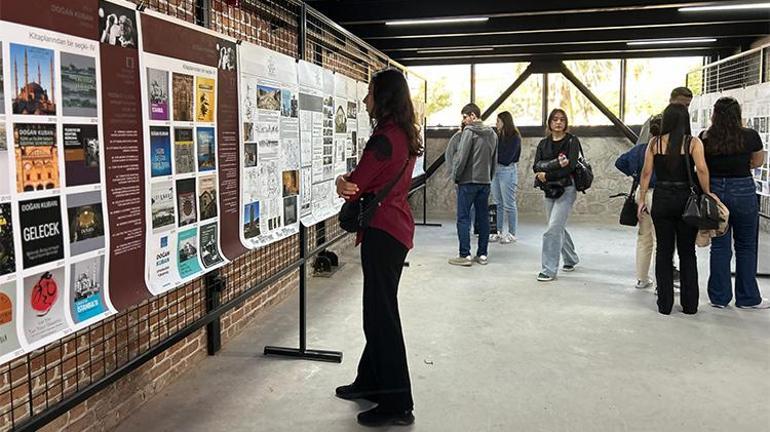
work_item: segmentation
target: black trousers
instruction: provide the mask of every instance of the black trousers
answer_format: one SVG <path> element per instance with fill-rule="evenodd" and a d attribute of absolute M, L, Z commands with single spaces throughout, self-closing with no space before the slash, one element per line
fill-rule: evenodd
<path fill-rule="evenodd" d="M 659 313 L 670 314 L 672 309 L 674 300 L 673 279 L 673 258 L 675 247 L 678 253 L 680 265 L 680 303 L 685 314 L 692 314 L 697 313 L 699 294 L 697 264 L 695 250 L 695 242 L 697 235 L 697 229 L 685 223 L 681 218 L 690 193 L 688 188 L 670 188 L 656 187 L 653 199 L 651 215 L 655 229 L 656 241 L 656 275 L 658 296 L 657 301 Z"/>
<path fill-rule="evenodd" d="M 381 409 L 396 411 L 412 410 L 413 406 L 410 380 L 397 300 L 398 287 L 408 249 L 389 234 L 381 230 L 369 228 L 364 234 L 361 246 L 361 256 L 364 280 L 363 297 L 363 326 L 366 339 L 366 344 L 358 366 L 358 373 L 354 385 L 375 396 Z"/>

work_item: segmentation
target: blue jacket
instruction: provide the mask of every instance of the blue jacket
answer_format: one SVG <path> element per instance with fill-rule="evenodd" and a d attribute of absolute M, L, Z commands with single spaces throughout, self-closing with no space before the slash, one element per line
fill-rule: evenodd
<path fill-rule="evenodd" d="M 616 168 L 625 174 L 625 175 L 634 177 L 636 180 L 640 180 L 642 170 L 644 165 L 647 146 L 647 143 L 640 143 L 631 148 L 630 150 L 620 156 L 615 163 Z M 654 189 L 655 183 L 655 175 L 653 171 L 649 187 Z"/>

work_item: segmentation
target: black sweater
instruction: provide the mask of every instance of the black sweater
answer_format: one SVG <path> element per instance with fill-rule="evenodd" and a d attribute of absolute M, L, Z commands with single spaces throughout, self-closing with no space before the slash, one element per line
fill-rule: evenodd
<path fill-rule="evenodd" d="M 521 155 L 521 140 L 520 136 L 516 135 L 508 137 L 503 137 L 502 135 L 498 135 L 498 156 L 497 161 L 499 164 L 508 166 L 514 163 L 518 163 Z"/>

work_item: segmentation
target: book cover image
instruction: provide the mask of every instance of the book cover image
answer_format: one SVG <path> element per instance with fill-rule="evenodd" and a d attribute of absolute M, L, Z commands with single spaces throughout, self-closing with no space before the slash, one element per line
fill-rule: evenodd
<path fill-rule="evenodd" d="M 10 203 L 0 203 L 0 275 L 10 274 L 16 272 L 16 264 L 14 243 L 12 211 Z"/>
<path fill-rule="evenodd" d="M 197 139 L 197 148 L 198 170 L 200 172 L 210 171 L 216 169 L 215 142 L 215 133 L 214 128 L 208 127 L 200 127 L 196 129 Z"/>
<path fill-rule="evenodd" d="M 105 304 L 103 288 L 105 279 L 104 274 L 104 256 L 100 256 L 71 264 L 70 269 L 70 309 L 74 323 L 80 323 L 104 313 L 107 309 Z"/>
<path fill-rule="evenodd" d="M 181 179 L 176 181 L 177 191 L 177 201 L 179 212 L 179 219 L 178 226 L 180 227 L 197 222 L 197 213 L 195 179 Z"/>
<path fill-rule="evenodd" d="M 172 73 L 173 105 L 173 119 L 176 121 L 182 121 L 193 122 L 193 89 L 194 83 L 193 76 L 184 74 Z"/>
<path fill-rule="evenodd" d="M 26 338 L 29 343 L 34 343 L 67 328 L 65 317 L 64 296 L 65 282 L 64 267 L 60 267 L 53 270 L 39 273 L 24 278 L 24 313 L 23 326 Z"/>
<path fill-rule="evenodd" d="M 101 193 L 97 191 L 69 195 L 67 198 L 68 220 L 70 243 L 70 255 L 74 256 L 88 252 L 98 250 L 104 248 L 105 244 L 105 235 L 104 222 L 101 199 Z"/>
<path fill-rule="evenodd" d="M 283 201 L 284 207 L 284 221 L 285 225 L 291 225 L 297 223 L 298 219 L 298 198 L 295 194 L 295 196 L 286 197 Z"/>
<path fill-rule="evenodd" d="M 244 206 L 244 216 L 243 227 L 244 237 L 248 239 L 259 236 L 261 234 L 260 221 L 260 205 L 259 200 L 248 204 Z"/>
<path fill-rule="evenodd" d="M 151 202 L 152 226 L 154 230 L 169 226 L 173 226 L 175 222 L 174 195 L 172 181 L 166 181 L 151 184 L 151 194 L 150 198 Z"/>
<path fill-rule="evenodd" d="M 147 72 L 149 111 L 151 120 L 169 120 L 168 104 L 169 102 L 169 91 L 168 93 L 169 83 L 168 72 L 166 71 L 148 68 Z"/>
<path fill-rule="evenodd" d="M 209 267 L 223 262 L 223 259 L 219 252 L 218 241 L 218 225 L 216 222 L 201 226 L 200 232 L 200 241 L 201 257 L 204 267 Z"/>
<path fill-rule="evenodd" d="M 0 195 L 6 195 L 10 193 L 11 187 L 10 179 L 8 175 L 9 169 L 9 155 L 7 142 L 5 122 L 0 119 L 0 171 L 4 172 L 0 176 Z"/>
<path fill-rule="evenodd" d="M 165 127 L 150 127 L 151 155 L 150 154 L 151 172 L 151 176 L 156 177 L 169 176 L 172 172 L 172 162 L 170 136 L 169 128 Z"/>
<path fill-rule="evenodd" d="M 283 117 L 294 118 L 298 118 L 298 102 L 296 94 L 286 89 L 281 89 L 281 114 Z"/>
<path fill-rule="evenodd" d="M 196 120 L 200 122 L 214 123 L 215 101 L 215 80 L 210 78 L 196 77 Z"/>
<path fill-rule="evenodd" d="M 13 85 L 12 108 L 13 114 L 26 115 L 40 115 L 51 116 L 56 115 L 57 110 L 56 95 L 56 88 L 57 82 L 54 70 L 54 51 L 50 49 L 11 43 L 10 48 L 10 59 Z"/>
<path fill-rule="evenodd" d="M 66 180 L 67 186 L 79 186 L 91 184 L 96 184 L 100 182 L 100 145 L 98 137 L 98 129 L 97 125 L 75 125 L 65 124 L 63 127 L 63 138 Z"/>
<path fill-rule="evenodd" d="M 181 278 L 185 279 L 198 273 L 202 270 L 198 261 L 198 249 L 196 244 L 197 240 L 197 227 L 178 233 L 177 251 L 178 257 L 178 271 Z"/>
<path fill-rule="evenodd" d="M 17 334 L 15 320 L 17 319 L 16 308 L 16 281 L 0 284 L 0 356 L 11 353 L 19 349 L 20 345 Z"/>
<path fill-rule="evenodd" d="M 97 90 L 95 58 L 86 56 L 62 52 L 60 60 L 61 61 L 62 111 L 65 116 L 86 117 L 97 117 Z"/>
<path fill-rule="evenodd" d="M 258 143 L 244 143 L 244 167 L 253 167 L 257 166 L 258 156 Z"/>
<path fill-rule="evenodd" d="M 176 174 L 183 174 L 195 172 L 195 166 L 193 134 L 193 130 L 190 128 L 174 128 L 174 147 L 175 155 L 174 155 Z"/>
<path fill-rule="evenodd" d="M 213 218 L 217 216 L 217 201 L 216 178 L 215 176 L 199 177 L 199 198 L 200 220 L 202 221 Z"/>
<path fill-rule="evenodd" d="M 4 121 L 0 121 L 0 152 L 4 152 L 8 151 L 8 148 L 6 132 L 6 126 Z M 0 103 L 0 107 L 1 106 L 5 105 L 2 103 Z"/>
<path fill-rule="evenodd" d="M 0 104 L 0 115 L 5 114 L 5 110 L 4 79 L 4 72 L 2 67 L 0 67 L 0 101 L 3 101 Z M 0 41 L 0 65 L 4 64 L 3 63 L 3 52 L 2 47 L 3 45 Z"/>
<path fill-rule="evenodd" d="M 55 124 L 41 124 L 15 123 L 13 132 L 15 146 L 17 186 L 17 192 L 21 193 L 40 190 L 60 188 L 60 177 L 58 165 L 58 156 Z"/>
<path fill-rule="evenodd" d="M 60 198 L 56 196 L 47 198 L 37 199 L 19 202 L 19 224 L 22 236 L 23 267 L 27 269 L 64 258 L 64 255 Z"/>
<path fill-rule="evenodd" d="M 172 271 L 174 251 L 171 234 L 167 233 L 161 233 L 163 234 L 153 235 L 152 252 L 152 265 L 150 270 L 150 279 L 156 288 L 165 289 L 170 288 L 174 281 L 175 276 Z"/>

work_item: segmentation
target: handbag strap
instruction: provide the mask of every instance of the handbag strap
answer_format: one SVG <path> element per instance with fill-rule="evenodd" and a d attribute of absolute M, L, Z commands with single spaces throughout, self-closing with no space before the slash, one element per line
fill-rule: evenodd
<path fill-rule="evenodd" d="M 408 156 L 403 166 L 398 175 L 389 182 L 384 188 L 377 192 L 374 198 L 374 202 L 377 203 L 381 202 L 390 192 L 395 185 L 402 177 L 409 163 L 410 159 Z"/>
<path fill-rule="evenodd" d="M 696 195 L 694 181 L 692 175 L 692 168 L 690 164 L 690 144 L 693 137 L 688 135 L 684 137 L 685 141 L 684 145 L 684 153 L 686 169 L 688 178 L 688 182 L 690 187 L 691 195 Z"/>

